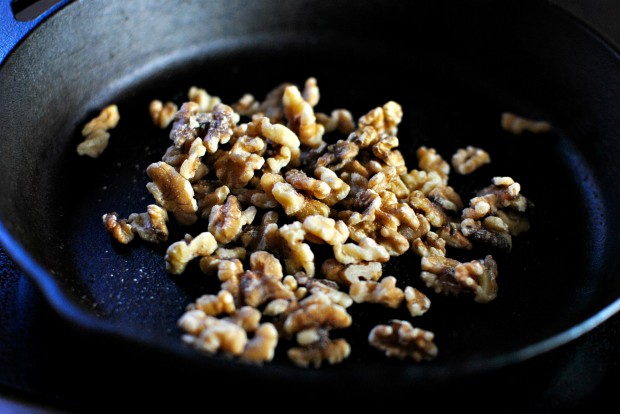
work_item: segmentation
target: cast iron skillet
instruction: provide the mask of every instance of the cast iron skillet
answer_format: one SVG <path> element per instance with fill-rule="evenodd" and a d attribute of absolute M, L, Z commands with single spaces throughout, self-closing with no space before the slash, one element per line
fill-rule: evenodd
<path fill-rule="evenodd" d="M 155 367 L 166 364 L 240 381 L 244 379 L 311 385 L 341 382 L 374 388 L 435 383 L 513 364 L 561 345 L 596 326 L 620 308 L 619 222 L 619 142 L 620 62 L 617 53 L 586 28 L 545 2 L 533 1 L 407 2 L 311 1 L 297 2 L 263 1 L 159 2 L 151 1 L 64 1 L 43 22 L 17 23 L 10 18 L 8 0 L 2 0 L 3 55 L 10 50 L 0 69 L 0 154 L 0 238 L 5 248 L 36 282 L 54 308 L 66 319 L 91 334 L 157 353 Z M 419 145 L 433 146 L 446 157 L 465 144 L 488 149 L 494 162 L 466 179 L 454 179 L 453 184 L 466 199 L 496 175 L 511 175 L 522 184 L 523 193 L 536 204 L 531 231 L 516 238 L 511 254 L 495 253 L 500 268 L 498 300 L 486 305 L 475 304 L 470 298 L 444 298 L 431 293 L 432 311 L 412 323 L 435 332 L 440 355 L 434 362 L 419 364 L 389 360 L 366 345 L 366 335 L 374 324 L 407 314 L 361 305 L 354 312 L 354 328 L 343 334 L 352 343 L 353 353 L 345 363 L 317 371 L 293 367 L 282 353 L 267 367 L 248 366 L 225 358 L 200 355 L 182 346 L 175 323 L 187 303 L 216 286 L 193 266 L 181 277 L 171 277 L 164 271 L 164 249 L 137 242 L 125 247 L 112 243 L 99 221 L 104 212 L 117 211 L 123 216 L 142 210 L 151 200 L 146 188 L 145 166 L 159 159 L 168 144 L 166 133 L 151 126 L 147 105 L 154 98 L 182 102 L 189 85 L 199 85 L 230 103 L 248 91 L 259 97 L 282 81 L 303 82 L 308 75 L 317 77 L 322 93 L 319 110 L 348 107 L 356 117 L 392 98 L 403 105 L 405 117 L 399 133 L 403 153 L 413 165 Z M 82 124 L 112 101 L 120 106 L 121 120 L 104 155 L 96 160 L 79 158 L 75 152 Z M 501 130 L 499 120 L 504 110 L 552 122 L 551 134 L 513 136 Z M 411 256 L 391 262 L 385 272 L 419 288 L 419 258 Z M 179 239 L 186 229 L 177 229 L 170 240 Z"/>

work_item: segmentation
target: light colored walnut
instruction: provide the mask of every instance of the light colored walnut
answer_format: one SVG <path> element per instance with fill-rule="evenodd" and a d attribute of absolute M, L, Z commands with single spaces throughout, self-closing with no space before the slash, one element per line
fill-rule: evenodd
<path fill-rule="evenodd" d="M 311 294 L 320 293 L 324 294 L 330 299 L 332 303 L 342 306 L 344 308 L 350 307 L 353 303 L 353 299 L 349 295 L 344 292 L 342 292 L 338 289 L 338 285 L 333 282 L 328 280 L 310 279 L 305 286 Z M 330 286 L 327 282 L 334 283 L 335 286 Z"/>
<path fill-rule="evenodd" d="M 462 175 L 470 174 L 484 165 L 490 163 L 491 161 L 490 155 L 485 151 L 483 149 L 471 146 L 467 146 L 465 149 L 461 148 L 452 156 L 451 162 L 456 172 Z"/>
<path fill-rule="evenodd" d="M 147 183 L 147 189 L 154 197 L 158 204 L 168 211 L 172 212 L 179 224 L 184 225 L 190 225 L 196 222 L 197 218 L 196 214 L 197 208 L 197 204 L 194 198 L 194 191 L 189 181 L 182 176 L 171 166 L 163 162 L 159 162 L 151 164 L 147 168 L 147 173 L 152 182 Z"/>
<path fill-rule="evenodd" d="M 412 244 L 412 250 L 419 256 L 424 257 L 428 257 L 445 256 L 446 252 L 446 241 L 442 238 L 435 232 L 429 231 L 421 238 L 416 239 Z"/>
<path fill-rule="evenodd" d="M 270 323 L 263 323 L 258 328 L 255 333 L 253 338 L 248 342 L 241 357 L 244 360 L 254 362 L 267 362 L 273 359 L 278 342 L 278 332 L 274 325 Z"/>
<path fill-rule="evenodd" d="M 370 262 L 374 261 L 381 262 L 386 262 L 389 260 L 390 256 L 386 249 L 382 246 L 376 243 L 373 239 L 367 237 L 362 239 L 358 244 L 351 243 L 334 245 L 333 249 L 336 260 L 343 264 L 350 264 L 364 262 Z"/>
<path fill-rule="evenodd" d="M 176 113 L 179 107 L 174 103 L 168 100 L 165 104 L 159 100 L 152 100 L 149 106 L 149 112 L 154 125 L 162 129 L 167 128 L 174 119 Z"/>
<path fill-rule="evenodd" d="M 240 283 L 241 276 L 244 272 L 242 264 L 239 259 L 229 259 L 227 260 L 222 260 L 218 263 L 217 276 L 221 282 L 221 288 L 230 292 L 235 299 L 235 304 L 241 304 Z"/>
<path fill-rule="evenodd" d="M 453 259 L 437 256 L 439 257 L 422 257 L 421 262 L 422 271 L 420 276 L 427 287 L 433 289 L 437 293 L 450 294 L 457 295 L 463 291 L 463 287 L 454 279 L 454 268 L 461 263 Z"/>
<path fill-rule="evenodd" d="M 263 157 L 259 154 L 263 152 L 265 147 L 265 142 L 259 138 L 241 137 L 235 142 L 230 151 L 225 151 L 219 154 L 214 164 L 216 175 L 221 182 L 231 188 L 241 188 L 247 185 L 254 176 L 254 171 L 261 169 L 265 161 Z"/>
<path fill-rule="evenodd" d="M 323 125 L 326 133 L 337 130 L 340 134 L 348 135 L 356 130 L 356 126 L 352 115 L 347 109 L 337 109 L 332 111 L 330 115 L 319 113 L 316 114 L 317 122 Z"/>
<path fill-rule="evenodd" d="M 299 220 L 303 220 L 307 217 L 313 215 L 329 216 L 329 207 L 323 203 L 317 200 L 315 200 L 296 191 L 294 187 L 288 183 L 276 183 L 273 187 L 272 192 L 273 196 L 284 209 L 286 214 L 290 216 L 293 216 Z"/>
<path fill-rule="evenodd" d="M 368 126 L 373 127 L 378 133 L 393 136 L 397 135 L 398 130 L 397 128 L 402 119 L 403 114 L 401 105 L 393 101 L 389 101 L 382 107 L 375 108 L 359 119 L 358 124 L 358 130 Z"/>
<path fill-rule="evenodd" d="M 290 158 L 286 165 L 290 165 L 294 167 L 299 165 L 300 161 L 300 141 L 296 134 L 285 126 L 278 124 L 272 124 L 269 119 L 270 118 L 265 117 L 256 125 L 260 127 L 260 132 L 262 135 L 273 143 L 287 148 L 290 153 Z M 280 149 L 280 156 L 279 165 L 283 163 L 282 159 L 286 159 L 288 157 L 286 149 L 282 155 L 282 149 Z M 276 172 L 274 167 L 269 166 L 272 168 L 272 172 Z M 272 163 L 276 162 L 275 159 Z"/>
<path fill-rule="evenodd" d="M 316 162 L 316 167 L 327 167 L 335 171 L 339 171 L 349 163 L 353 161 L 355 157 L 359 154 L 360 147 L 356 143 L 345 140 L 340 140 L 335 143 L 327 146 L 327 149 L 324 154 L 319 157 Z"/>
<path fill-rule="evenodd" d="M 447 175 L 444 176 L 436 171 L 428 171 L 413 169 L 409 173 L 401 175 L 401 179 L 411 193 L 412 192 L 417 190 L 421 191 L 424 195 L 428 196 L 432 190 L 438 187 L 447 185 Z"/>
<path fill-rule="evenodd" d="M 192 142 L 197 136 L 200 125 L 197 120 L 196 116 L 200 109 L 199 105 L 193 102 L 185 102 L 176 113 L 172 127 L 169 136 L 176 148 L 182 148 L 185 142 Z"/>
<path fill-rule="evenodd" d="M 472 291 L 475 295 L 474 300 L 479 303 L 486 303 L 496 298 L 498 288 L 496 280 L 497 276 L 497 264 L 490 254 L 482 260 L 475 260 L 470 262 L 457 265 L 454 269 L 454 278 L 460 285 Z"/>
<path fill-rule="evenodd" d="M 462 200 L 460 196 L 452 187 L 445 185 L 439 185 L 429 191 L 426 195 L 432 202 L 440 207 L 447 212 L 455 213 L 459 211 L 463 208 L 463 204 Z"/>
<path fill-rule="evenodd" d="M 311 235 L 324 242 L 330 245 L 341 244 L 345 243 L 349 236 L 349 231 L 345 223 L 340 220 L 336 221 L 332 219 L 318 215 L 313 215 L 305 218 L 302 226 L 306 233 L 306 238 Z"/>
<path fill-rule="evenodd" d="M 250 257 L 250 266 L 251 270 L 260 272 L 264 275 L 272 276 L 280 280 L 284 277 L 283 272 L 282 266 L 279 260 L 273 255 L 265 251 L 257 251 L 252 253 Z"/>
<path fill-rule="evenodd" d="M 340 338 L 333 340 L 326 339 L 318 341 L 308 346 L 290 348 L 287 353 L 290 360 L 297 365 L 303 367 L 307 367 L 312 366 L 319 369 L 323 361 L 327 361 L 330 365 L 340 363 L 350 355 L 350 346 L 346 340 Z"/>
<path fill-rule="evenodd" d="M 296 336 L 296 340 L 299 345 L 306 346 L 310 345 L 319 341 L 327 336 L 328 336 L 328 332 L 324 330 L 318 329 L 306 329 L 301 331 L 297 332 Z"/>
<path fill-rule="evenodd" d="M 199 264 L 202 272 L 209 275 L 216 275 L 218 271 L 220 262 L 224 260 L 230 260 L 235 259 L 244 260 L 246 255 L 246 250 L 244 247 L 226 248 L 220 248 L 222 247 L 216 249 L 212 255 L 203 257 L 200 260 Z"/>
<path fill-rule="evenodd" d="M 189 100 L 198 104 L 200 112 L 212 112 L 215 106 L 221 103 L 220 98 L 216 96 L 212 96 L 204 89 L 193 86 L 188 90 L 188 96 Z"/>
<path fill-rule="evenodd" d="M 241 210 L 241 207 L 236 197 L 232 195 L 229 195 L 226 202 L 222 205 L 214 205 L 211 210 L 209 217 L 209 222 L 208 229 L 214 236 L 218 243 L 225 244 L 229 243 L 235 240 L 240 236 L 243 226 L 252 223 L 256 215 L 257 209 L 253 206 L 249 207 L 245 210 Z"/>
<path fill-rule="evenodd" d="M 434 333 L 413 327 L 409 322 L 401 320 L 392 320 L 389 325 L 378 325 L 373 328 L 369 335 L 369 344 L 385 352 L 386 356 L 401 359 L 410 358 L 417 362 L 424 360 L 430 360 L 435 358 L 438 352 L 436 346 L 433 341 L 434 337 Z"/>
<path fill-rule="evenodd" d="M 195 308 L 203 311 L 206 315 L 217 316 L 224 313 L 229 314 L 233 313 L 236 309 L 233 296 L 228 290 L 222 290 L 216 295 L 203 295 L 196 300 L 194 304 Z"/>
<path fill-rule="evenodd" d="M 189 180 L 194 179 L 201 165 L 201 158 L 206 154 L 206 149 L 203 144 L 201 138 L 196 138 L 192 143 L 190 147 L 189 153 L 185 161 L 180 165 L 179 173 L 185 178 Z M 200 173 L 204 176 L 209 170 L 205 170 Z"/>
<path fill-rule="evenodd" d="M 296 86 L 292 85 L 285 88 L 282 101 L 289 128 L 298 135 L 302 144 L 311 147 L 316 147 L 320 145 L 322 141 L 322 137 L 324 133 L 324 127 L 316 122 L 316 118 L 311 105 L 304 100 L 299 90 Z"/>
<path fill-rule="evenodd" d="M 118 242 L 123 244 L 127 244 L 133 240 L 134 236 L 131 225 L 127 223 L 127 220 L 123 219 L 119 219 L 118 213 L 114 212 L 102 215 L 102 219 L 103 225 L 113 238 L 117 240 Z"/>
<path fill-rule="evenodd" d="M 305 231 L 301 223 L 297 221 L 291 224 L 285 225 L 279 228 L 279 235 L 286 244 L 286 248 L 290 251 L 290 255 L 286 255 L 284 260 L 287 272 L 293 274 L 301 270 L 311 277 L 315 275 L 314 255 L 308 244 L 303 243 L 305 236 Z"/>
<path fill-rule="evenodd" d="M 423 213 L 430 224 L 435 227 L 442 227 L 447 221 L 447 217 L 444 211 L 440 207 L 433 203 L 420 191 L 415 191 L 411 192 L 409 199 L 410 204 L 416 212 Z"/>
<path fill-rule="evenodd" d="M 267 316 L 275 316 L 280 315 L 288 311 L 290 307 L 291 301 L 286 299 L 274 299 L 267 304 L 263 310 L 263 314 Z"/>
<path fill-rule="evenodd" d="M 515 115 L 515 114 L 508 112 L 503 112 L 501 120 L 501 125 L 503 129 L 516 135 L 521 135 L 525 131 L 533 133 L 543 133 L 551 131 L 551 125 L 545 121 L 536 121 Z"/>
<path fill-rule="evenodd" d="M 291 275 L 288 275 L 283 278 L 283 284 L 290 290 L 294 293 L 296 299 L 299 300 L 303 299 L 307 294 L 308 290 L 305 286 L 307 279 L 304 283 L 300 284 L 295 276 Z M 301 274 L 305 275 L 304 271 L 296 273 L 297 277 Z"/>
<path fill-rule="evenodd" d="M 272 173 L 278 173 L 292 161 L 292 155 L 290 147 L 280 146 L 273 156 L 266 158 L 265 165 L 269 168 L 263 170 Z"/>
<path fill-rule="evenodd" d="M 182 315 L 178 321 L 177 325 L 184 331 L 194 336 L 199 335 L 205 328 L 205 323 L 207 316 L 203 311 L 193 308 L 195 309 L 189 309 Z"/>
<path fill-rule="evenodd" d="M 272 251 L 277 248 L 279 241 L 280 243 L 278 224 L 277 226 L 278 214 L 276 211 L 268 211 L 263 215 L 260 226 L 246 226 L 240 237 L 242 243 L 249 251 L 265 250 Z"/>
<path fill-rule="evenodd" d="M 329 194 L 325 197 L 323 197 L 321 201 L 327 205 L 332 206 L 347 197 L 351 187 L 334 172 L 328 168 L 324 167 L 317 167 L 314 171 L 314 177 L 328 185 L 330 189 Z"/>
<path fill-rule="evenodd" d="M 242 328 L 247 332 L 255 332 L 259 327 L 260 321 L 262 316 L 260 311 L 254 307 L 248 306 L 243 306 L 235 310 L 223 319 L 224 320 L 229 322 L 234 323 Z"/>
<path fill-rule="evenodd" d="M 188 262 L 197 257 L 210 255 L 217 249 L 217 242 L 211 233 L 204 232 L 193 238 L 189 235 L 186 235 L 184 240 L 179 241 L 172 244 L 168 247 L 165 258 L 166 262 L 166 269 L 171 273 L 177 275 L 183 273 Z"/>
<path fill-rule="evenodd" d="M 450 167 L 448 163 L 437 153 L 435 149 L 423 146 L 418 149 L 416 153 L 418 158 L 419 164 L 419 168 L 429 173 L 432 172 L 436 172 L 441 177 L 447 179 L 450 171 Z"/>
<path fill-rule="evenodd" d="M 395 149 L 399 144 L 399 139 L 395 136 L 388 136 L 380 139 L 377 143 L 372 146 L 372 153 L 384 162 L 389 166 L 396 168 L 399 174 L 403 174 L 406 173 L 405 161 L 400 151 Z"/>
<path fill-rule="evenodd" d="M 204 180 L 200 180 L 192 185 L 195 197 L 197 201 L 198 213 L 202 219 L 208 219 L 212 208 L 215 205 L 223 205 L 230 193 L 230 189 L 224 185 L 218 185 L 217 183 L 207 182 Z"/>
<path fill-rule="evenodd" d="M 249 306 L 257 307 L 275 299 L 293 299 L 294 295 L 290 290 L 286 288 L 278 278 L 270 275 L 262 275 L 254 271 L 247 271 L 241 275 L 240 282 L 240 291 L 243 303 Z"/>
<path fill-rule="evenodd" d="M 204 351 L 212 354 L 221 351 L 227 354 L 234 355 L 241 355 L 246 347 L 247 341 L 247 336 L 246 331 L 236 324 L 228 321 L 205 315 L 201 328 L 202 328 L 198 335 L 188 335 L 184 337 L 187 342 L 198 350 Z M 184 315 L 178 324 L 183 328 L 187 323 Z M 195 313 L 201 311 L 191 311 Z"/>
<path fill-rule="evenodd" d="M 286 333 L 293 334 L 303 330 L 312 328 L 333 329 L 345 328 L 351 325 L 352 319 L 344 307 L 333 303 L 327 296 L 321 293 L 314 293 L 300 302 L 300 308 L 292 312 L 287 316 L 283 327 Z"/>
<path fill-rule="evenodd" d="M 320 92 L 318 87 L 316 78 L 310 77 L 305 81 L 304 88 L 302 94 L 303 99 L 312 107 L 315 107 L 318 103 L 320 99 Z"/>
<path fill-rule="evenodd" d="M 465 237 L 461 231 L 461 224 L 459 223 L 450 222 L 437 230 L 438 236 L 445 241 L 446 245 L 456 248 L 467 250 L 471 250 L 473 246 L 471 242 Z"/>
<path fill-rule="evenodd" d="M 405 299 L 407 307 L 412 317 L 421 316 L 429 310 L 431 303 L 430 299 L 420 291 L 410 286 L 407 286 L 404 291 Z"/>
<path fill-rule="evenodd" d="M 370 281 L 377 281 L 382 275 L 382 265 L 378 262 L 364 262 L 357 264 L 351 264 L 345 265 L 334 259 L 327 259 L 321 267 L 321 273 L 328 279 L 334 281 L 343 286 L 349 286 L 353 283 L 360 281 L 360 279 Z"/>
<path fill-rule="evenodd" d="M 233 134 L 233 129 L 239 120 L 239 115 L 235 113 L 231 107 L 223 104 L 216 104 L 211 111 L 212 117 L 207 133 L 203 140 L 206 150 L 209 154 L 213 154 L 217 151 L 219 144 L 225 144 L 229 142 Z"/>
<path fill-rule="evenodd" d="M 372 281 L 361 281 L 355 282 L 350 286 L 349 293 L 350 295 L 356 303 L 362 303 L 367 302 L 374 303 L 378 303 L 391 308 L 398 308 L 401 304 L 404 298 L 404 294 L 402 290 L 396 286 L 396 279 L 392 276 L 386 276 L 378 282 Z"/>
<path fill-rule="evenodd" d="M 292 185 L 295 189 L 304 191 L 308 194 L 318 199 L 322 199 L 327 197 L 330 194 L 331 190 L 330 186 L 326 182 L 309 177 L 302 171 L 295 169 L 291 169 L 285 173 L 285 178 L 288 183 Z"/>
<path fill-rule="evenodd" d="M 117 105 L 110 105 L 101 110 L 99 115 L 87 123 L 82 130 L 82 136 L 86 139 L 77 146 L 77 153 L 80 155 L 86 155 L 92 158 L 98 158 L 104 152 L 108 145 L 110 135 L 107 131 L 116 127 L 120 119 Z"/>
<path fill-rule="evenodd" d="M 260 103 L 256 100 L 254 96 L 250 94 L 244 94 L 236 103 L 231 106 L 235 111 L 241 115 L 251 116 L 258 112 L 260 105 Z"/>
<path fill-rule="evenodd" d="M 166 210 L 154 204 L 152 204 L 147 206 L 147 212 L 138 214 L 134 213 L 129 216 L 127 223 L 130 225 L 133 232 L 138 234 L 141 239 L 153 243 L 159 243 L 167 241 L 169 233 L 166 223 L 168 220 L 168 215 Z"/>

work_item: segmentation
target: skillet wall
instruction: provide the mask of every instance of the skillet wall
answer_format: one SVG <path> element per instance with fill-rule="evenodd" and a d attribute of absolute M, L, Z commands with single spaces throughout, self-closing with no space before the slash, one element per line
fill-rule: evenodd
<path fill-rule="evenodd" d="M 57 199 L 66 191 L 71 191 L 72 182 L 58 182 L 59 172 L 67 158 L 74 155 L 74 132 L 86 115 L 106 103 L 109 98 L 139 79 L 144 80 L 173 60 L 197 58 L 207 45 L 215 43 L 233 51 L 239 37 L 250 43 L 266 34 L 280 33 L 283 37 L 302 34 L 309 44 L 346 39 L 382 39 L 391 48 L 401 46 L 402 53 L 440 62 L 436 69 L 450 77 L 488 80 L 480 86 L 480 93 L 492 95 L 504 92 L 514 98 L 540 103 L 549 113 L 550 119 L 568 131 L 594 174 L 582 177 L 605 190 L 617 186 L 611 177 L 618 177 L 620 173 L 616 160 L 620 154 L 616 133 L 620 128 L 616 109 L 606 105 L 611 101 L 620 102 L 620 67 L 598 47 L 592 48 L 591 40 L 584 41 L 573 32 L 544 23 L 548 9 L 534 1 L 444 1 L 422 6 L 422 2 L 301 1 L 297 2 L 189 1 L 178 4 L 164 1 L 78 1 L 71 4 L 48 20 L 19 46 L 0 70 L 0 122 L 2 126 L 0 148 L 4 161 L 0 166 L 0 187 L 5 194 L 0 199 L 0 218 L 17 241 L 24 245 L 37 261 L 56 271 L 60 278 L 71 266 L 63 252 L 66 221 L 65 212 Z M 609 288 L 597 292 L 601 303 L 609 303 L 620 290 L 620 282 L 612 276 L 617 265 L 606 258 L 602 248 L 612 249 L 618 244 L 617 191 L 605 191 L 584 197 L 600 197 L 601 227 L 595 229 L 594 243 L 599 246 L 601 282 Z M 374 51 L 369 47 L 368 56 L 352 59 L 352 69 L 356 63 L 368 63 Z M 397 80 L 385 77 L 380 81 L 397 87 Z M 536 7 L 537 13 L 528 13 L 528 7 Z M 583 56 L 583 61 L 575 60 L 574 55 Z M 390 61 L 372 64 L 389 65 Z"/>

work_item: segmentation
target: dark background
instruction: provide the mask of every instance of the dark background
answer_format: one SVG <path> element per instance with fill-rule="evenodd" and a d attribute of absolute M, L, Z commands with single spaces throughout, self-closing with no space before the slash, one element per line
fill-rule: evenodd
<path fill-rule="evenodd" d="M 142 384 L 138 382 L 149 367 L 139 362 L 130 365 L 122 374 L 123 378 L 106 379 L 106 374 L 116 372 L 121 360 L 134 360 L 133 351 L 112 349 L 113 344 L 99 342 L 67 324 L 46 304 L 33 284 L 0 249 L 0 412 L 75 412 L 114 411 L 124 397 L 138 396 L 137 407 L 153 407 L 158 400 L 204 401 L 203 408 L 210 409 L 208 402 L 212 397 L 206 388 L 200 392 L 200 387 L 167 389 L 154 383 Z M 560 348 L 520 365 L 471 379 L 467 384 L 447 384 L 445 389 L 429 390 L 425 403 L 406 396 L 404 403 L 412 409 L 424 406 L 443 408 L 465 407 L 482 411 L 496 408 L 504 412 L 557 412 L 580 411 L 614 401 L 616 390 L 620 384 L 620 316 L 616 315 L 591 332 Z M 588 23 L 620 50 L 620 0 L 550 0 Z M 307 396 L 300 390 L 300 399 L 313 402 L 316 396 Z M 145 385 L 153 388 L 150 392 L 139 391 Z M 397 404 L 399 396 L 394 396 L 388 400 Z M 349 389 L 343 395 L 352 398 Z"/>

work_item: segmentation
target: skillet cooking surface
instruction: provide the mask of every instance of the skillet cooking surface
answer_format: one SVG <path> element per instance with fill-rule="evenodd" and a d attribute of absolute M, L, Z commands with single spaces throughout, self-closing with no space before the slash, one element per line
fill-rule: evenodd
<path fill-rule="evenodd" d="M 470 296 L 449 299 L 428 291 L 419 279 L 419 258 L 411 253 L 387 263 L 384 272 L 427 293 L 433 303 L 429 312 L 411 323 L 434 332 L 440 355 L 434 362 L 422 364 L 404 363 L 388 359 L 367 345 L 367 335 L 372 326 L 394 318 L 409 319 L 405 309 L 394 311 L 371 305 L 353 305 L 353 327 L 341 333 L 352 345 L 352 356 L 342 364 L 324 369 L 349 375 L 361 372 L 405 373 L 410 378 L 424 378 L 479 369 L 522 359 L 569 339 L 550 339 L 586 320 L 618 296 L 618 283 L 611 280 L 613 233 L 618 224 L 609 216 L 614 194 L 606 194 L 601 183 L 605 166 L 595 162 L 600 156 L 588 147 L 589 132 L 571 116 L 576 115 L 571 101 L 562 109 L 563 96 L 544 94 L 560 88 L 555 83 L 540 90 L 525 85 L 551 79 L 551 75 L 524 70 L 519 59 L 493 77 L 462 56 L 418 50 L 403 54 L 403 44 L 339 35 L 337 43 L 332 36 L 271 35 L 260 38 L 242 38 L 190 49 L 146 66 L 140 73 L 90 93 L 71 129 L 55 139 L 54 158 L 40 165 L 52 165 L 50 177 L 41 166 L 30 166 L 30 173 L 40 177 L 46 199 L 24 215 L 23 221 L 8 219 L 18 210 L 3 198 L 3 222 L 21 243 L 29 247 L 39 262 L 51 269 L 54 278 L 66 295 L 79 303 L 82 314 L 94 315 L 125 336 L 186 355 L 176 323 L 185 306 L 203 293 L 217 293 L 217 282 L 200 273 L 195 262 L 179 278 L 166 274 L 163 258 L 166 246 L 152 246 L 137 240 L 124 247 L 112 241 L 101 225 L 101 215 L 115 210 L 123 217 L 143 210 L 153 200 L 146 190 L 146 166 L 159 159 L 169 144 L 167 133 L 151 125 L 147 104 L 153 99 L 184 101 L 189 86 L 198 85 L 230 104 L 248 91 L 260 100 L 269 89 L 286 80 L 301 85 L 307 76 L 317 77 L 321 91 L 319 112 L 348 107 L 356 118 L 391 99 L 403 105 L 404 119 L 399 129 L 400 147 L 411 169 L 415 167 L 415 150 L 422 145 L 432 146 L 447 159 L 459 148 L 471 144 L 488 150 L 493 162 L 467 178 L 451 175 L 450 183 L 466 200 L 498 174 L 511 176 L 522 185 L 522 191 L 536 206 L 530 231 L 515 238 L 510 254 L 493 253 L 499 265 L 499 298 L 486 305 L 475 304 Z M 108 103 L 118 103 L 121 119 L 104 154 L 97 160 L 81 158 L 74 154 L 82 125 Z M 499 122 L 503 110 L 551 121 L 554 128 L 551 134 L 514 136 L 500 129 Z M 270 370 L 292 373 L 300 372 L 286 361 L 282 345 Z M 206 227 L 204 222 L 188 229 L 173 225 L 169 241 L 180 240 L 185 232 L 195 235 Z M 480 249 L 470 253 L 452 252 L 447 256 L 468 260 L 483 257 L 489 249 Z M 31 221 L 41 233 L 25 237 L 24 226 Z M 576 31 L 573 23 L 554 15 L 560 26 Z M 208 365 L 214 358 L 196 354 L 194 359 Z M 502 45 L 493 43 L 489 50 L 499 51 Z M 28 193 L 25 201 L 39 200 Z M 235 362 L 223 361 L 224 366 L 234 366 Z M 492 56 L 481 53 L 483 62 Z M 497 63 L 485 68 L 498 69 Z"/>

